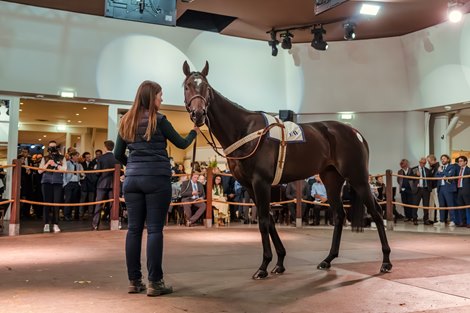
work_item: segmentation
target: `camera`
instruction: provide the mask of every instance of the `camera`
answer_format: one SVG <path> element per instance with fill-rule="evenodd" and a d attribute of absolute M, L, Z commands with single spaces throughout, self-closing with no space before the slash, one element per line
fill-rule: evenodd
<path fill-rule="evenodd" d="M 55 163 L 60 164 L 62 160 L 62 155 L 60 155 L 59 150 L 56 146 L 49 146 L 47 150 L 49 154 L 50 159 L 52 159 Z"/>

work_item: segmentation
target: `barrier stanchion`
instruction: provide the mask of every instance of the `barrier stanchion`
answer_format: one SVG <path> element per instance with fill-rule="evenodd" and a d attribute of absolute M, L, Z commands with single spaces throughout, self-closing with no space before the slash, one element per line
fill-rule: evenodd
<path fill-rule="evenodd" d="M 386 191 L 385 189 L 386 195 L 386 212 L 387 226 L 387 230 L 393 230 L 394 226 L 393 215 L 393 188 L 392 175 L 392 171 L 390 170 L 386 170 Z"/>
<path fill-rule="evenodd" d="M 206 228 L 208 228 L 212 227 L 212 197 L 213 179 L 213 175 L 212 168 L 208 168 L 207 171 L 206 193 L 206 215 L 204 223 Z M 218 226 L 218 223 L 215 224 Z"/>
<path fill-rule="evenodd" d="M 11 205 L 10 219 L 9 230 L 9 236 L 18 236 L 20 229 L 20 196 L 21 174 L 21 162 L 15 158 L 13 161 L 14 168 L 13 166 L 12 176 L 11 195 L 13 201 Z"/>
<path fill-rule="evenodd" d="M 119 226 L 120 192 L 120 183 L 121 165 L 119 164 L 115 164 L 114 170 L 113 187 L 113 203 L 110 215 L 111 222 L 110 229 L 113 230 L 119 230 Z"/>
<path fill-rule="evenodd" d="M 303 195 L 302 180 L 299 180 L 295 182 L 296 190 L 296 227 L 302 227 L 302 197 Z"/>

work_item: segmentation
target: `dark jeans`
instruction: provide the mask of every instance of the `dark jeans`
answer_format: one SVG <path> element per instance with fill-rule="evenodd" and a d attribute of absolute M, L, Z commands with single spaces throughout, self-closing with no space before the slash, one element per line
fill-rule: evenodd
<path fill-rule="evenodd" d="M 99 201 L 113 199 L 113 189 L 111 188 L 98 188 L 97 190 L 96 197 L 96 201 Z M 92 226 L 94 227 L 98 227 L 100 223 L 101 219 L 101 211 L 103 207 L 103 204 L 96 204 L 95 207 L 93 215 Z M 110 203 L 111 207 L 110 211 L 111 209 L 112 211 L 112 203 Z"/>
<path fill-rule="evenodd" d="M 78 182 L 70 182 L 64 187 L 65 203 L 79 203 L 80 199 L 80 186 Z M 65 206 L 64 209 L 64 214 L 65 218 L 71 220 L 72 218 L 72 210 L 74 210 L 74 219 L 78 219 L 79 215 L 78 214 L 78 206 Z"/>
<path fill-rule="evenodd" d="M 44 202 L 53 203 L 63 203 L 63 189 L 62 184 L 57 184 L 43 183 L 42 187 Z M 58 213 L 60 207 L 56 206 L 53 207 L 44 205 L 43 212 L 44 224 L 58 224 Z M 52 210 L 52 220 L 50 217 L 50 213 Z"/>
<path fill-rule="evenodd" d="M 147 226 L 147 268 L 149 276 L 148 281 L 158 281 L 163 278 L 162 264 L 163 250 L 163 235 L 162 231 L 166 220 L 166 216 L 171 199 L 171 188 L 170 177 L 164 176 L 127 176 L 123 185 L 123 190 L 128 213 L 128 230 L 126 240 L 126 260 L 129 280 L 136 280 L 142 278 L 140 257 L 141 258 L 142 235 L 145 223 Z"/>

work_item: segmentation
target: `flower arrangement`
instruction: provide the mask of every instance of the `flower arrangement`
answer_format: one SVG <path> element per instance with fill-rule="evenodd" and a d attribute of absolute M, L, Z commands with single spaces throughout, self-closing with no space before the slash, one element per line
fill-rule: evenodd
<path fill-rule="evenodd" d="M 208 167 L 211 168 L 216 168 L 218 165 L 217 157 L 216 156 L 212 156 L 214 157 L 209 158 Z"/>

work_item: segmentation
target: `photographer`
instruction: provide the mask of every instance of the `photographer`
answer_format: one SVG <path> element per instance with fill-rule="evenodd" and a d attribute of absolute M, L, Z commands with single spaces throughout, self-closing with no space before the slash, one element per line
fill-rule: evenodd
<path fill-rule="evenodd" d="M 44 201 L 50 203 L 59 203 L 63 202 L 63 173 L 37 170 L 40 173 L 44 173 L 41 182 Z M 61 155 L 59 150 L 55 141 L 50 141 L 47 148 L 48 154 L 42 159 L 39 167 L 42 169 L 65 170 L 66 168 L 66 162 L 64 156 Z M 44 232 L 50 232 L 50 224 L 53 223 L 53 232 L 60 232 L 60 229 L 58 225 L 58 217 L 59 207 L 55 206 L 53 207 L 45 206 L 43 207 L 44 227 Z M 50 219 L 50 212 L 52 208 L 52 219 Z"/>

